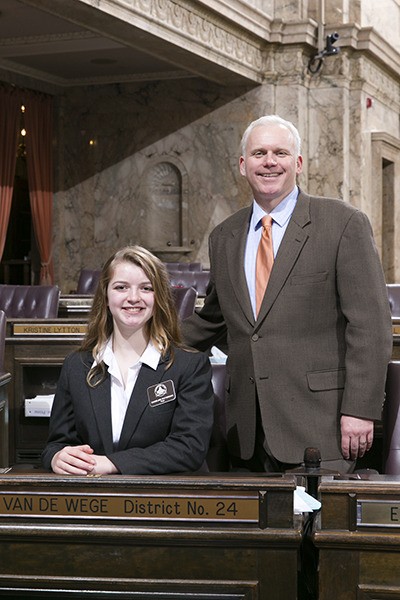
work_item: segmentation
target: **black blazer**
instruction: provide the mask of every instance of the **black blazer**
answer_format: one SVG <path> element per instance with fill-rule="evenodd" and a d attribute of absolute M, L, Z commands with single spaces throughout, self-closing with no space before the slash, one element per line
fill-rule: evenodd
<path fill-rule="evenodd" d="M 48 442 L 42 454 L 42 461 L 45 468 L 51 469 L 51 461 L 55 453 L 64 447 L 88 444 L 93 448 L 95 454 L 107 456 L 122 474 L 161 474 L 196 470 L 200 468 L 207 454 L 213 421 L 213 405 L 214 397 L 211 382 L 211 366 L 208 357 L 202 353 L 175 349 L 174 363 L 167 369 L 168 357 L 161 359 L 157 369 L 142 364 L 127 410 L 118 447 L 113 447 L 111 416 L 111 380 L 108 374 L 103 382 L 93 388 L 86 383 L 87 374 L 93 362 L 90 352 L 74 352 L 65 359 L 58 383 L 50 420 Z M 161 382 L 173 382 L 167 384 L 168 392 L 164 402 L 157 400 L 154 386 Z"/>

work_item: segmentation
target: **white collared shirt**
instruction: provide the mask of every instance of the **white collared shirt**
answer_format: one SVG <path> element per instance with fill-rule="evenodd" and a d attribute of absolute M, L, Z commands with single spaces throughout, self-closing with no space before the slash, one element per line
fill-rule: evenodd
<path fill-rule="evenodd" d="M 116 359 L 112 347 L 112 338 L 110 338 L 107 343 L 102 353 L 101 358 L 107 366 L 111 379 L 111 412 L 113 439 L 114 445 L 119 442 L 127 408 L 142 365 L 145 364 L 155 370 L 157 369 L 161 355 L 158 349 L 150 341 L 139 360 L 129 367 L 126 386 L 124 387 L 123 379 Z"/>
<path fill-rule="evenodd" d="M 250 222 L 249 227 L 245 251 L 244 265 L 246 278 L 254 316 L 256 319 L 255 280 L 256 257 L 262 229 L 261 220 L 267 213 L 263 210 L 255 200 L 253 200 L 253 210 Z M 288 196 L 284 199 L 271 211 L 270 215 L 273 219 L 272 226 L 272 237 L 274 257 L 276 257 L 279 247 L 296 204 L 299 191 L 297 185 Z"/>

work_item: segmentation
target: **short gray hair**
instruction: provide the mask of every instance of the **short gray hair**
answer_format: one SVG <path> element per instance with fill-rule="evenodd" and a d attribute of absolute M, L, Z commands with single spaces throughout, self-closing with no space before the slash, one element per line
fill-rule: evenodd
<path fill-rule="evenodd" d="M 265 115 L 251 122 L 248 126 L 243 134 L 241 141 L 241 153 L 243 157 L 245 154 L 247 142 L 249 135 L 254 128 L 260 126 L 271 124 L 281 125 L 287 128 L 293 136 L 295 144 L 295 148 L 297 156 L 299 156 L 301 152 L 301 138 L 299 133 L 297 129 L 292 122 L 284 119 L 277 115 Z"/>

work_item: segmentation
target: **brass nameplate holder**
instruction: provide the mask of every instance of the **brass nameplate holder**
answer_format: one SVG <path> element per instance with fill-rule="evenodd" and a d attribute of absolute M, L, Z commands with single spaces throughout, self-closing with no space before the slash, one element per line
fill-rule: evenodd
<path fill-rule="evenodd" d="M 79 335 L 81 336 L 86 334 L 87 328 L 87 324 L 61 324 L 57 325 L 53 324 L 46 325 L 42 324 L 13 324 L 13 335 L 18 336 L 41 336 L 45 335 L 56 336 Z"/>
<path fill-rule="evenodd" d="M 34 493 L 0 492 L 0 517 L 21 517 L 62 518 L 74 519 L 87 518 L 143 520 L 165 520 L 182 521 L 259 523 L 260 501 L 262 502 L 258 494 L 212 494 L 205 495 L 149 494 L 140 493 L 135 495 L 113 494 Z"/>
<path fill-rule="evenodd" d="M 387 500 L 357 500 L 357 526 L 393 528 L 400 528 L 400 502 Z"/>

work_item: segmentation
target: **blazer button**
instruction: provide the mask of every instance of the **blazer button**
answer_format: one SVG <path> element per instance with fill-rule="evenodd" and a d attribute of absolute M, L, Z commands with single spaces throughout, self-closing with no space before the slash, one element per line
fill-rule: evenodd
<path fill-rule="evenodd" d="M 253 340 L 251 341 L 257 341 L 259 338 L 258 334 L 253 334 L 251 339 Z"/>
<path fill-rule="evenodd" d="M 250 383 L 254 384 L 255 382 L 254 378 L 253 377 L 249 377 L 249 379 Z"/>

